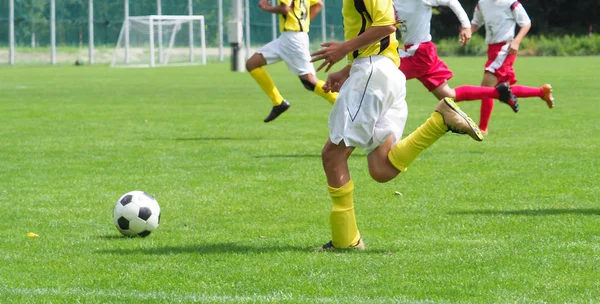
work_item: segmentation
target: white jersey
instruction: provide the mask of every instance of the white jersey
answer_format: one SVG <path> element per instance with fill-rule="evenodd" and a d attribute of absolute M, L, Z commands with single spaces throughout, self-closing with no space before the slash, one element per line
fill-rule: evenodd
<path fill-rule="evenodd" d="M 529 16 L 519 1 L 513 0 L 480 0 L 475 9 L 471 23 L 480 27 L 485 24 L 486 34 L 486 44 L 492 44 L 506 42 L 514 40 L 516 24 L 522 27 L 531 23 Z"/>
<path fill-rule="evenodd" d="M 413 45 L 426 42 L 431 41 L 430 29 L 432 14 L 432 7 L 439 6 L 449 6 L 457 16 L 463 28 L 470 28 L 470 23 L 467 14 L 457 0 L 394 0 L 393 2 L 396 13 L 396 18 L 405 45 L 409 44 Z"/>

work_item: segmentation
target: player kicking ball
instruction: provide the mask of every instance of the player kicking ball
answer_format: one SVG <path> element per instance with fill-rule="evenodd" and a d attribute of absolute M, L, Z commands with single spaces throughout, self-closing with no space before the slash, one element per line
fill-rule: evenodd
<path fill-rule="evenodd" d="M 278 0 L 278 6 L 272 6 L 269 0 L 260 0 L 258 5 L 263 11 L 279 15 L 280 36 L 257 50 L 246 62 L 246 68 L 253 78 L 272 101 L 273 106 L 271 112 L 264 120 L 265 124 L 275 119 L 290 107 L 290 103 L 282 97 L 268 72 L 261 67 L 282 61 L 286 63 L 290 72 L 298 76 L 305 88 L 324 98 L 333 105 L 338 94 L 334 92 L 324 92 L 323 87 L 324 81 L 318 79 L 310 56 L 308 32 L 311 20 L 315 18 L 323 7 L 323 3 L 319 0 L 305 0 L 301 1 L 287 0 Z"/>
<path fill-rule="evenodd" d="M 442 99 L 426 122 L 405 138 L 401 140 L 408 113 L 406 101 L 406 79 L 398 68 L 400 61 L 398 56 L 394 10 L 391 0 L 343 0 L 342 10 L 345 42 L 328 42 L 322 44 L 323 48 L 312 54 L 314 61 L 323 61 L 316 71 L 323 69 L 328 72 L 333 65 L 347 56 L 348 64 L 339 71 L 330 73 L 323 88 L 327 92 L 336 90 L 340 94 L 333 106 L 328 122 L 330 134 L 322 150 L 322 161 L 327 180 L 329 193 L 333 203 L 330 215 L 331 241 L 315 249 L 321 251 L 350 248 L 364 249 L 365 245 L 356 224 L 353 195 L 354 186 L 348 167 L 348 158 L 357 147 L 366 150 L 370 175 L 375 180 L 382 183 L 392 180 L 401 172 L 405 172 L 418 155 L 450 131 L 462 134 L 467 134 L 477 141 L 484 140 L 478 126 L 449 98 Z"/>

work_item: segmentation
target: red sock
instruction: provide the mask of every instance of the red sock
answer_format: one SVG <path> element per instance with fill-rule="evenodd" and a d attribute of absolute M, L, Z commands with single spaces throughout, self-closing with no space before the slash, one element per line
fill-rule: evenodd
<path fill-rule="evenodd" d="M 492 87 L 470 86 L 464 85 L 466 86 L 460 86 L 455 89 L 455 96 L 456 94 L 455 101 L 457 102 L 471 100 L 476 100 L 489 98 L 498 99 L 499 95 L 496 88 Z"/>
<path fill-rule="evenodd" d="M 482 103 L 480 113 L 480 117 L 479 128 L 482 130 L 487 131 L 490 118 L 491 118 L 492 111 L 494 106 L 494 100 L 491 98 L 484 98 L 483 100 L 482 98 Z"/>
<path fill-rule="evenodd" d="M 524 86 L 510 86 L 511 90 L 515 96 L 520 97 L 543 97 L 544 93 L 541 88 L 532 87 Z"/>

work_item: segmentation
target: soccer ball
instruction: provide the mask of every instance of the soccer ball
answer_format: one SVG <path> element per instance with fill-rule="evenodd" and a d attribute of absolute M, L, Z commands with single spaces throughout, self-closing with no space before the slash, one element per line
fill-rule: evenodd
<path fill-rule="evenodd" d="M 113 215 L 114 224 L 120 233 L 126 236 L 135 237 L 146 237 L 159 226 L 160 216 L 160 208 L 158 202 L 150 195 L 142 191 L 132 191 L 121 196 L 115 205 Z"/>

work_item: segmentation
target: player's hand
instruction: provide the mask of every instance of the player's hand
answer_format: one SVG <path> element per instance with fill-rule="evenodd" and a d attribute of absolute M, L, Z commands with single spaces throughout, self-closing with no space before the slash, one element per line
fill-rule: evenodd
<path fill-rule="evenodd" d="M 335 72 L 328 74 L 327 80 L 323 86 L 323 89 L 326 93 L 331 92 L 339 92 L 343 84 L 347 79 L 348 75 L 342 71 L 337 71 L 339 72 Z"/>
<path fill-rule="evenodd" d="M 472 36 L 471 28 L 461 28 L 459 34 L 459 41 L 461 45 L 461 46 L 465 46 L 470 40 Z"/>
<path fill-rule="evenodd" d="M 515 40 L 514 40 L 509 44 L 508 53 L 509 54 L 517 54 L 519 49 L 520 42 Z"/>
<path fill-rule="evenodd" d="M 337 42 L 327 42 L 321 44 L 322 49 L 311 54 L 312 59 L 311 62 L 315 62 L 317 61 L 324 60 L 322 64 L 315 71 L 319 71 L 325 67 L 325 72 L 329 71 L 333 65 L 338 62 L 345 57 L 347 53 L 344 48 L 344 44 Z"/>
<path fill-rule="evenodd" d="M 263 9 L 261 10 L 265 10 L 270 7 L 271 7 L 270 1 L 268 0 L 260 0 L 258 4 L 259 8 Z"/>

